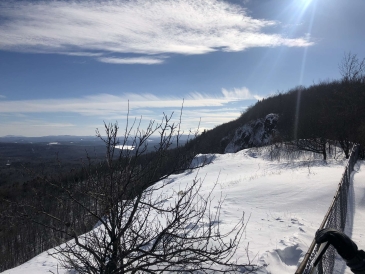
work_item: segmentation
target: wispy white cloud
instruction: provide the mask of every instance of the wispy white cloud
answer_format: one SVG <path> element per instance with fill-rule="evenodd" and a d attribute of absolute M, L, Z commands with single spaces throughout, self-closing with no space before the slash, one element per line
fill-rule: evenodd
<path fill-rule="evenodd" d="M 233 88 L 233 90 L 222 89 L 222 92 L 225 97 L 225 98 L 236 101 L 239 100 L 248 100 L 252 99 L 261 100 L 263 99 L 263 97 L 253 94 L 251 94 L 248 88 L 244 87 L 240 88 Z"/>
<path fill-rule="evenodd" d="M 261 19 L 255 19 L 249 16 L 245 9 L 227 2 L 215 0 L 134 0 L 129 1 L 117 0 L 107 2 L 94 0 L 86 1 L 11 1 L 5 0 L 0 3 L 0 38 L 0 49 L 14 51 L 53 53 L 93 57 L 102 62 L 118 64 L 158 64 L 164 61 L 158 55 L 175 54 L 203 54 L 219 50 L 224 51 L 240 51 L 254 47 L 269 47 L 278 46 L 303 47 L 313 45 L 308 37 L 288 38 L 276 33 L 267 31 L 267 27 L 276 26 L 279 22 Z M 112 58 L 102 54 L 136 54 L 141 56 L 134 58 Z"/>
<path fill-rule="evenodd" d="M 200 130 L 209 129 L 217 125 L 230 121 L 239 117 L 240 113 L 255 97 L 246 87 L 242 88 L 222 89 L 220 94 L 212 95 L 196 92 L 191 93 L 182 98 L 174 96 L 157 96 L 153 94 L 136 94 L 128 93 L 119 95 L 101 94 L 87 96 L 80 98 L 58 99 L 20 100 L 6 100 L 0 101 L 0 115 L 4 118 L 0 124 L 0 136 L 9 134 L 33 136 L 37 136 L 55 134 L 92 135 L 96 127 L 102 127 L 102 121 L 119 121 L 124 122 L 128 112 L 130 120 L 143 119 L 142 128 L 150 120 L 160 121 L 162 112 L 169 114 L 175 112 L 173 122 L 178 122 L 181 108 L 183 103 L 182 130 L 187 132 L 191 129 L 195 130 L 200 123 Z M 98 126 L 94 126 L 97 121 L 101 122 Z M 40 119 L 35 117 L 45 117 Z"/>
<path fill-rule="evenodd" d="M 28 118 L 18 121 L 0 121 L 0 136 L 11 135 L 34 136 L 61 135 L 78 135 L 89 136 L 95 134 L 95 129 L 98 128 L 103 131 L 103 119 L 97 120 L 86 117 L 77 123 L 61 122 L 56 122 L 58 123 L 37 119 L 31 119 L 32 114 L 28 112 Z M 199 128 L 200 133 L 205 129 L 210 129 L 215 126 L 235 119 L 240 115 L 239 111 L 223 109 L 216 109 L 211 111 L 201 108 L 196 109 L 184 109 L 183 111 L 181 129 L 185 134 L 196 131 Z M 163 112 L 155 110 L 155 112 L 149 113 L 142 117 L 136 113 L 129 116 L 129 126 L 131 126 L 135 118 L 138 122 L 134 126 L 132 132 L 134 132 L 139 124 L 141 129 L 145 129 L 151 119 L 161 123 L 162 113 Z M 117 116 L 112 116 L 104 120 L 107 122 L 113 122 L 118 121 L 121 130 L 121 134 L 126 125 L 126 115 L 121 115 Z M 175 123 L 179 122 L 180 116 L 178 111 L 176 111 L 170 123 Z M 170 111 L 165 112 L 170 115 Z M 141 124 L 138 123 L 141 118 Z"/>
<path fill-rule="evenodd" d="M 77 125 L 70 123 L 59 123 L 38 121 L 27 121 L 27 123 L 31 123 L 33 127 L 54 127 L 56 128 L 73 127 Z"/>
<path fill-rule="evenodd" d="M 61 54 L 73 56 L 95 57 L 101 56 L 103 55 L 102 53 L 86 52 L 58 52 L 58 54 Z"/>
<path fill-rule="evenodd" d="M 153 94 L 136 94 L 128 93 L 117 96 L 108 94 L 99 94 L 80 98 L 58 99 L 21 100 L 14 100 L 0 101 L 0 113 L 77 113 L 82 115 L 91 116 L 107 117 L 111 115 L 119 115 L 125 113 L 129 110 L 141 109 L 145 111 L 150 109 L 171 107 L 169 108 L 180 108 L 184 99 L 184 108 L 207 107 L 221 107 L 228 103 L 246 100 L 256 99 L 247 88 L 229 90 L 222 89 L 222 94 L 218 95 L 209 95 L 202 93 L 196 92 L 188 94 L 185 98 L 173 96 L 157 96 Z"/>
<path fill-rule="evenodd" d="M 145 65 L 160 64 L 164 62 L 164 60 L 163 59 L 155 58 L 142 57 L 132 58 L 124 58 L 106 57 L 97 58 L 98 61 L 106 63 L 117 64 L 147 64 Z"/>
<path fill-rule="evenodd" d="M 209 129 L 214 125 L 219 125 L 226 122 L 231 121 L 239 117 L 240 113 L 239 109 L 233 110 L 234 109 L 229 110 L 224 108 L 218 108 L 209 110 L 201 108 L 195 109 L 184 109 L 183 114 L 183 122 L 192 124 L 196 127 L 199 121 L 205 125 L 209 125 Z"/>
<path fill-rule="evenodd" d="M 0 99 L 5 99 L 7 97 L 5 96 L 0 94 Z"/>

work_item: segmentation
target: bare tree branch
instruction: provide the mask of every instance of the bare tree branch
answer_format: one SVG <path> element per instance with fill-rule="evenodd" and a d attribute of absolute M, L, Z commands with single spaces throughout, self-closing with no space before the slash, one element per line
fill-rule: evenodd
<path fill-rule="evenodd" d="M 365 66 L 365 57 L 361 60 L 359 59 L 357 55 L 350 52 L 346 53 L 345 52 L 342 60 L 338 65 L 340 73 L 343 78 L 344 82 L 354 82 L 360 80 L 364 78 Z"/>

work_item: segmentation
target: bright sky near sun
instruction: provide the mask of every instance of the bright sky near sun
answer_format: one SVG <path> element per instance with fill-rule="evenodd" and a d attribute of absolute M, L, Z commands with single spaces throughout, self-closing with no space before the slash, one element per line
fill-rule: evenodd
<path fill-rule="evenodd" d="M 345 51 L 355 53 L 361 58 L 365 57 L 364 41 L 365 37 L 365 0 L 243 0 L 221 1 L 209 0 L 148 0 L 76 1 L 0 0 L 0 136 L 11 135 L 35 136 L 56 135 L 93 135 L 95 128 L 103 126 L 103 121 L 110 122 L 118 120 L 120 125 L 124 125 L 129 104 L 130 118 L 142 117 L 142 128 L 148 120 L 160 120 L 163 112 L 169 114 L 174 111 L 176 120 L 184 99 L 182 122 L 184 130 L 197 128 L 200 119 L 200 129 L 208 129 L 239 117 L 240 113 L 260 99 L 280 91 L 285 91 L 299 85 L 307 86 L 322 80 L 339 79 L 338 65 Z"/>

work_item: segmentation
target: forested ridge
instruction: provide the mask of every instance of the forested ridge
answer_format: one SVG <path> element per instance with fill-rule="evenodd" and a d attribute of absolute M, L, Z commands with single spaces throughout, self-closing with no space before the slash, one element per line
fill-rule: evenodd
<path fill-rule="evenodd" d="M 275 141 L 282 142 L 303 139 L 318 139 L 335 140 L 344 144 L 359 143 L 363 148 L 365 144 L 365 79 L 361 77 L 354 80 L 345 79 L 332 81 L 326 81 L 306 87 L 300 86 L 285 92 L 281 92 L 259 101 L 244 111 L 238 119 L 221 125 L 204 132 L 188 142 L 178 150 L 170 149 L 164 157 L 154 178 L 158 178 L 169 170 L 169 166 L 174 160 L 179 158 L 179 167 L 183 168 L 191 159 L 193 153 L 223 153 L 227 142 L 225 137 L 232 136 L 236 128 L 252 120 L 264 117 L 270 113 L 277 113 L 279 117 Z M 0 210 L 1 214 L 0 223 L 0 271 L 19 265 L 45 250 L 60 243 L 63 238 L 43 226 L 28 222 L 24 219 L 11 219 L 9 212 L 15 209 L 6 200 L 21 202 L 30 201 L 41 204 L 49 211 L 54 211 L 56 215 L 70 215 L 73 222 L 77 223 L 79 232 L 83 233 L 89 230 L 94 224 L 92 218 L 85 218 L 83 209 L 71 205 L 63 207 L 56 206 L 56 201 L 47 198 L 49 193 L 55 194 L 56 189 L 45 189 L 42 183 L 43 178 L 37 177 L 25 183 L 15 183 L 0 187 Z M 62 182 L 81 182 L 86 174 L 82 171 L 73 170 L 68 174 L 62 174 L 56 179 Z M 143 168 L 143 157 L 138 164 L 139 168 Z M 38 200 L 34 201 L 34 197 L 43 197 L 43 201 Z M 181 155 L 182 150 L 186 160 L 176 155 Z M 153 154 L 147 157 L 153 158 Z"/>
<path fill-rule="evenodd" d="M 227 143 L 224 138 L 227 136 L 232 136 L 236 128 L 252 120 L 264 117 L 268 114 L 273 113 L 278 114 L 279 118 L 277 126 L 278 135 L 276 136 L 275 141 L 290 141 L 298 139 L 317 138 L 323 138 L 331 140 L 336 140 L 340 142 L 355 142 L 365 146 L 365 113 L 364 109 L 365 99 L 365 82 L 362 78 L 353 82 L 341 80 L 337 81 L 327 81 L 307 87 L 301 86 L 296 87 L 286 92 L 280 92 L 267 98 L 261 100 L 243 112 L 241 116 L 237 119 L 228 123 L 220 125 L 213 129 L 205 132 L 190 142 L 187 146 L 197 146 L 200 153 L 223 153 Z"/>

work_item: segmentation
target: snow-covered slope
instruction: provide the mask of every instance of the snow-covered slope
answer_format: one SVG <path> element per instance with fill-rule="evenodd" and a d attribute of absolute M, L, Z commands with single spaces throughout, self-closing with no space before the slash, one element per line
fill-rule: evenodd
<path fill-rule="evenodd" d="M 275 130 L 279 116 L 276 114 L 271 113 L 265 116 L 267 117 L 251 121 L 236 129 L 235 133 L 233 137 L 229 142 L 225 149 L 225 153 L 233 153 L 241 150 L 247 148 L 260 146 L 270 144 L 271 141 L 276 132 Z M 226 139 L 230 139 L 227 136 Z"/>
<path fill-rule="evenodd" d="M 209 159 L 213 162 L 199 170 L 195 170 L 169 177 L 170 182 L 163 191 L 169 192 L 173 191 L 177 193 L 193 180 L 196 176 L 203 180 L 202 194 L 208 194 L 216 183 L 213 193 L 216 201 L 222 196 L 226 198 L 221 210 L 222 230 L 228 229 L 238 221 L 244 210 L 247 227 L 236 257 L 241 257 L 241 262 L 246 261 L 246 249 L 249 243 L 249 253 L 251 262 L 266 266 L 262 272 L 276 274 L 294 273 L 298 263 L 307 250 L 313 238 L 315 232 L 323 218 L 329 206 L 343 172 L 345 161 L 328 160 L 327 163 L 319 159 L 308 160 L 309 154 L 295 161 L 272 162 L 267 160 L 255 149 L 246 149 L 233 154 L 209 155 Z M 49 269 L 57 274 L 57 260 L 49 257 L 45 252 L 20 266 L 4 272 L 8 274 L 32 273 L 49 273 Z M 59 268 L 58 272 L 64 274 L 65 270 Z"/>

